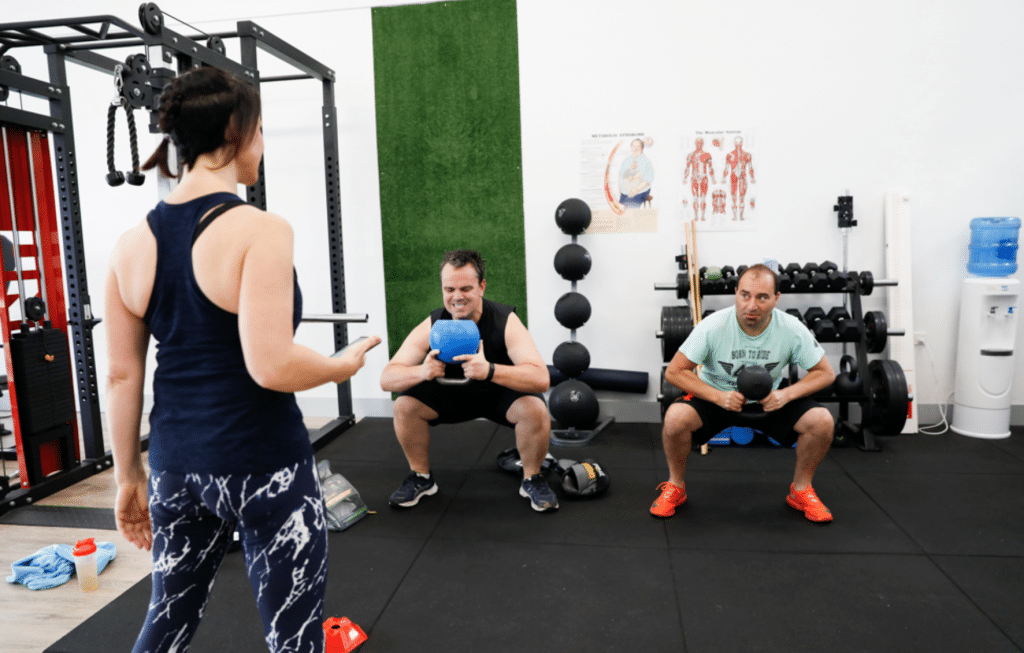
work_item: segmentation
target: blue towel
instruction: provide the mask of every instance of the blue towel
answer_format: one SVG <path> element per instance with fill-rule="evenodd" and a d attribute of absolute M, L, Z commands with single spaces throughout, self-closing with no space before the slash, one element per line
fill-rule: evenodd
<path fill-rule="evenodd" d="M 12 563 L 13 576 L 7 576 L 7 583 L 20 583 L 33 590 L 53 588 L 66 583 L 74 572 L 73 546 L 62 544 L 54 544 L 39 550 L 32 555 Z M 96 542 L 97 572 L 102 572 L 108 563 L 116 557 L 116 546 L 110 542 Z"/>

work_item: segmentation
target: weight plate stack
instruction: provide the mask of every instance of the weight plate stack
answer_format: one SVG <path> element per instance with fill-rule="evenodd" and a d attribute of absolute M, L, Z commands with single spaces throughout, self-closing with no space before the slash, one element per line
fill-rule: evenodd
<path fill-rule="evenodd" d="M 693 326 L 688 306 L 669 306 L 663 308 L 661 314 L 661 345 L 663 362 L 670 362 L 681 345 L 692 330 Z"/>

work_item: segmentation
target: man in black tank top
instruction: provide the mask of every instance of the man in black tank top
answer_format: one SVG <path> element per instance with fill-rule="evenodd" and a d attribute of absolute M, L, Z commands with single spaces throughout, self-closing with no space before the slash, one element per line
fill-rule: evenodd
<path fill-rule="evenodd" d="M 447 252 L 440 267 L 444 307 L 434 311 L 410 333 L 382 373 L 381 384 L 382 390 L 401 393 L 395 403 L 395 431 L 412 471 L 389 501 L 393 507 L 408 508 L 416 505 L 422 497 L 435 494 L 439 489 L 430 471 L 429 458 L 430 426 L 441 423 L 456 423 L 483 417 L 514 428 L 525 477 L 518 491 L 537 512 L 558 509 L 557 498 L 540 473 L 550 440 L 550 417 L 542 395 L 551 385 L 548 370 L 528 331 L 515 313 L 515 308 L 485 300 L 484 260 L 473 249 Z M 446 366 L 430 347 L 429 337 L 432 324 L 440 319 L 473 319 L 480 331 L 482 346 L 476 354 L 456 357 L 459 363 Z M 443 385 L 435 380 L 446 375 L 446 368 L 459 369 L 470 382 L 463 385 Z"/>

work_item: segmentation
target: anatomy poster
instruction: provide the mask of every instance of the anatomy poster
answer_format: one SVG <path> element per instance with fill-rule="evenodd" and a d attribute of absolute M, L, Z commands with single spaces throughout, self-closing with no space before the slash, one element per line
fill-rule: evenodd
<path fill-rule="evenodd" d="M 592 210 L 592 222 L 586 233 L 632 233 L 641 232 L 656 233 L 658 229 L 658 205 L 657 200 L 659 184 L 669 183 L 659 161 L 656 140 L 648 134 L 639 133 L 599 134 L 591 135 L 583 140 L 581 150 L 581 197 Z"/>
<path fill-rule="evenodd" d="M 689 132 L 682 140 L 683 162 L 681 208 L 683 220 L 694 220 L 699 230 L 710 231 L 741 231 L 756 230 L 758 221 L 756 170 L 759 164 L 755 138 L 750 133 L 742 130 L 697 131 Z"/>

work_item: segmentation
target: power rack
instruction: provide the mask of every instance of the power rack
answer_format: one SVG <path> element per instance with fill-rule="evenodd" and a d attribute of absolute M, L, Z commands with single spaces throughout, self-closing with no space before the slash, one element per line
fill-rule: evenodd
<path fill-rule="evenodd" d="M 9 383 L 20 473 L 20 488 L 11 489 L 6 476 L 0 477 L 0 514 L 63 489 L 114 464 L 104 448 L 92 330 L 101 320 L 93 315 L 87 279 L 78 182 L 78 170 L 67 68 L 68 61 L 117 78 L 121 104 L 128 110 L 142 109 L 150 111 L 149 132 L 158 133 L 156 110 L 162 90 L 178 73 L 203 66 L 218 67 L 260 88 L 262 83 L 314 79 L 323 85 L 322 127 L 333 316 L 312 316 L 306 321 L 333 322 L 335 349 L 349 344 L 345 322 L 366 322 L 367 315 L 345 315 L 346 307 L 334 71 L 250 20 L 238 22 L 234 32 L 186 36 L 165 26 L 164 14 L 154 2 L 139 6 L 139 26 L 109 15 L 0 24 L 0 103 L 18 93 L 48 101 L 49 115 L 0 104 L 0 123 L 6 139 L 26 146 L 5 146 L 0 177 L 9 176 L 0 205 L 9 205 L 6 228 L 16 234 L 33 221 L 41 227 L 37 240 L 15 247 L 15 258 L 36 257 L 43 273 L 37 284 L 48 286 L 47 297 L 27 297 L 23 289 L 5 303 L 43 298 L 49 307 L 44 324 L 61 330 L 70 342 L 78 388 L 78 407 L 85 451 L 80 451 L 78 437 L 39 444 L 21 430 L 16 397 L 19 379 L 10 366 L 10 346 L 6 348 L 10 373 Z M 354 424 L 350 383 L 338 385 L 338 418 L 309 434 L 315 448 L 322 447 Z M 42 80 L 23 75 L 20 64 L 10 53 L 17 48 L 42 48 L 47 57 L 48 79 Z M 42 245 L 61 237 L 64 248 L 63 271 L 67 281 L 67 316 L 63 315 L 62 301 L 49 297 L 64 287 L 58 253 L 55 269 L 39 259 L 60 249 Z M 261 78 L 257 61 L 260 50 L 297 69 L 298 74 Z M 258 181 L 247 189 L 247 202 L 266 209 L 264 167 L 261 161 Z M 21 320 L 8 320 L 4 310 L 4 345 L 11 341 L 13 331 L 33 328 L 24 308 Z M 99 53 L 114 48 L 145 48 L 122 63 Z M 60 224 L 46 225 L 47 202 L 52 211 L 55 191 L 59 196 Z M 226 57 L 225 39 L 239 40 L 241 62 Z M 30 474 L 25 461 L 35 455 L 40 470 Z M 33 195 L 17 192 L 28 179 Z M 51 137 L 55 168 L 49 167 L 49 143 Z M 157 63 L 148 61 L 155 50 Z M 4 281 L 14 278 L 5 271 Z M 27 273 L 18 269 L 19 279 Z"/>

